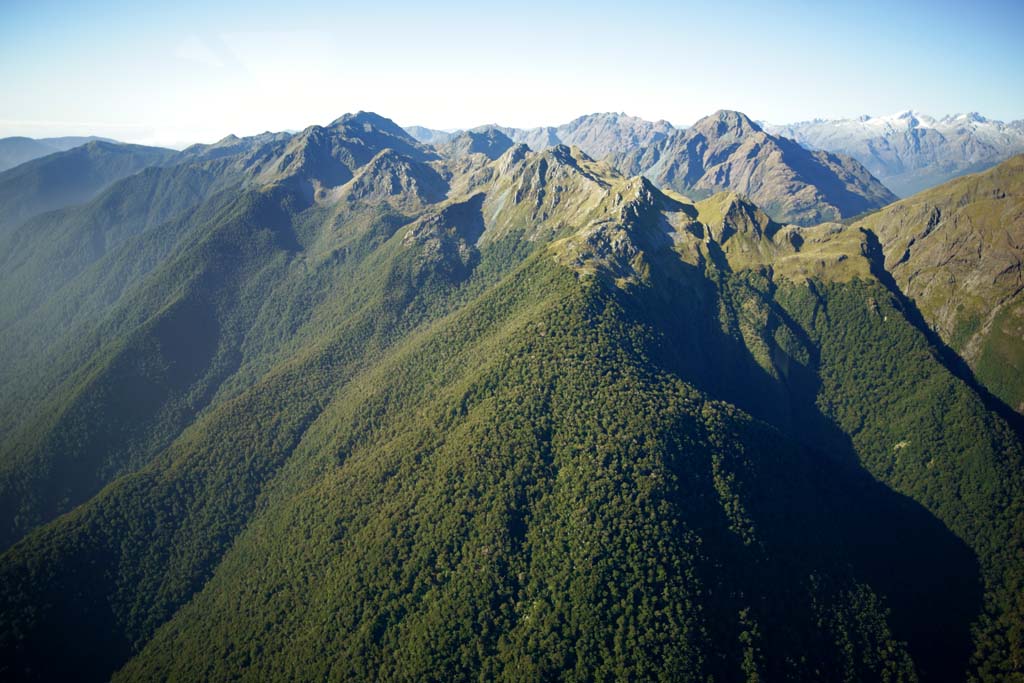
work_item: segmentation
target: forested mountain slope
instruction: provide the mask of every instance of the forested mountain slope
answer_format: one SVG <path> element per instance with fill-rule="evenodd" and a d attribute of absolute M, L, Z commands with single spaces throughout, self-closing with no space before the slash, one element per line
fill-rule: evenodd
<path fill-rule="evenodd" d="M 5 353 L 6 382 L 20 399 L 6 402 L 0 485 L 5 550 L 0 557 L 0 671 L 9 679 L 555 679 L 998 681 L 1024 674 L 1024 562 L 1024 463 L 1020 435 L 950 368 L 888 278 L 872 231 L 834 223 L 807 228 L 780 225 L 738 193 L 719 193 L 695 203 L 562 145 L 538 153 L 495 137 L 464 140 L 440 154 L 376 115 L 361 113 L 288 137 L 200 151 L 196 160 L 132 177 L 184 199 L 147 213 L 145 201 L 108 225 L 110 243 L 82 262 L 34 241 L 33 273 L 64 273 L 58 296 L 3 262 L 0 274 L 25 288 L 5 314 L 3 335 L 42 344 Z M 81 246 L 95 235 L 85 217 L 114 194 L 37 229 Z"/>
<path fill-rule="evenodd" d="M 32 138 L 20 136 L 0 138 L 0 172 L 4 171 L 34 159 L 70 149 L 95 141 L 115 142 L 116 141 L 92 136 L 75 136 L 44 138 Z"/>
<path fill-rule="evenodd" d="M 0 173 L 0 235 L 29 218 L 48 211 L 88 201 L 113 182 L 151 166 L 162 164 L 175 156 L 174 150 L 101 141 L 93 141 L 74 148 L 32 160 Z"/>

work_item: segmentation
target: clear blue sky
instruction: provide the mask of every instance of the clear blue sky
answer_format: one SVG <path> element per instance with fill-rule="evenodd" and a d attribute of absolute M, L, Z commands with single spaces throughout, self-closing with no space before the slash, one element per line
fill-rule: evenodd
<path fill-rule="evenodd" d="M 160 2 L 0 0 L 0 136 L 20 134 L 34 136 L 93 133 L 131 141 L 174 144 L 324 123 L 347 111 L 371 109 L 402 123 L 452 129 L 493 122 L 517 126 L 557 124 L 594 111 L 619 111 L 685 125 L 719 108 L 733 108 L 770 122 L 890 113 L 909 108 L 935 115 L 974 111 L 1005 121 L 1024 117 L 1024 0 L 959 2 L 668 2 L 425 2 L 282 0 L 275 2 Z"/>

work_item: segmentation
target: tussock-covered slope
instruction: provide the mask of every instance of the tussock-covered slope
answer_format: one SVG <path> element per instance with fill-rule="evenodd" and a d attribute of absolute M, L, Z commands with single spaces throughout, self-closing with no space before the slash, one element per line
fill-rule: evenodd
<path fill-rule="evenodd" d="M 1017 156 L 983 173 L 967 176 L 901 201 L 856 223 L 875 233 L 885 254 L 885 266 L 903 292 L 914 302 L 926 321 L 959 356 L 966 360 L 980 381 L 1013 409 L 1024 413 L 1024 210 L 1024 156 Z"/>

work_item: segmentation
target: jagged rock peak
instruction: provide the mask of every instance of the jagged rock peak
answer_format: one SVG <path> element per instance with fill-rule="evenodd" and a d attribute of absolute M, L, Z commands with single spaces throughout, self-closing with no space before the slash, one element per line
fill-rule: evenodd
<path fill-rule="evenodd" d="M 742 112 L 731 110 L 720 110 L 701 119 L 694 124 L 691 130 L 702 133 L 709 137 L 721 137 L 729 135 L 740 137 L 753 133 L 761 132 L 762 128 Z"/>
<path fill-rule="evenodd" d="M 443 178 L 428 165 L 416 162 L 389 148 L 380 152 L 364 166 L 359 171 L 345 189 L 344 196 L 350 201 L 362 200 L 381 201 L 393 198 L 425 204 L 441 201 L 446 195 L 448 188 Z"/>
<path fill-rule="evenodd" d="M 525 143 L 516 143 L 503 154 L 501 158 L 509 163 L 514 163 L 524 160 L 531 150 Z"/>
<path fill-rule="evenodd" d="M 564 144 L 558 144 L 548 149 L 543 153 L 558 161 L 573 165 L 577 165 L 578 161 L 591 161 L 593 160 L 589 157 L 578 148 L 572 148 Z"/>
<path fill-rule="evenodd" d="M 734 191 L 723 191 L 697 203 L 701 222 L 707 226 L 713 238 L 723 244 L 730 235 L 738 233 L 750 235 L 756 238 L 770 237 L 782 227 L 774 221 L 755 204 L 741 194 Z"/>
<path fill-rule="evenodd" d="M 652 212 L 660 209 L 667 198 L 662 193 L 650 180 L 643 176 L 636 176 L 628 180 L 621 193 L 616 199 L 623 203 L 619 215 L 622 222 L 627 225 L 648 215 Z"/>

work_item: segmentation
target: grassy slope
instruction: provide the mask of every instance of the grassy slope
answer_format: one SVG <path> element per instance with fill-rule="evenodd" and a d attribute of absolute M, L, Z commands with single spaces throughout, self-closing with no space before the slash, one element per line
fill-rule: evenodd
<path fill-rule="evenodd" d="M 1018 156 L 982 173 L 961 178 L 908 198 L 855 223 L 875 232 L 884 248 L 886 265 L 901 289 L 917 306 L 927 323 L 936 330 L 944 342 L 968 362 L 978 379 L 1001 400 L 1019 412 L 1024 409 L 1024 346 L 1021 326 L 1024 315 L 1024 280 L 1021 275 L 1024 241 L 1024 156 Z"/>

